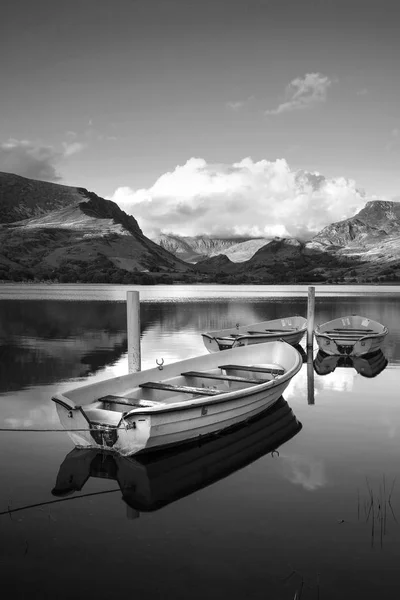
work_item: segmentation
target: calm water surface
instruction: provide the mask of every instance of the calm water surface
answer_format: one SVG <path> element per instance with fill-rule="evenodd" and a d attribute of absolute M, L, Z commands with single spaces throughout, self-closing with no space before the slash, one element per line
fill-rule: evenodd
<path fill-rule="evenodd" d="M 400 583 L 397 572 L 400 555 L 400 296 L 398 288 L 317 288 L 316 323 L 352 313 L 362 314 L 387 325 L 389 332 L 382 355 L 364 364 L 321 362 L 314 350 L 315 369 L 305 363 L 274 410 L 252 424 L 200 445 L 150 458 L 117 459 L 92 452 L 75 451 L 65 431 L 38 432 L 34 430 L 61 428 L 50 396 L 56 392 L 120 374 L 128 371 L 125 296 L 127 288 L 122 286 L 3 286 L 0 290 L 0 428 L 14 430 L 0 432 L 1 472 L 0 503 L 0 568 L 3 586 L 13 591 L 12 598 L 111 598 L 120 593 L 157 599 L 237 598 L 306 599 L 394 598 L 400 596 Z M 306 315 L 306 288 L 246 288 L 221 286 L 155 287 L 140 288 L 142 368 L 153 367 L 157 358 L 170 362 L 206 353 L 199 332 L 296 314 Z"/>

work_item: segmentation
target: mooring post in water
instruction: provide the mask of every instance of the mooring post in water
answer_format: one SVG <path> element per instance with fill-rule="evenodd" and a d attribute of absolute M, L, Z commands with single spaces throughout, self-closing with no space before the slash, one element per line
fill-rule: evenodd
<path fill-rule="evenodd" d="M 315 300 L 315 287 L 311 286 L 308 289 L 308 295 L 307 318 L 307 348 L 313 347 L 314 325 Z"/>
<path fill-rule="evenodd" d="M 127 291 L 127 326 L 128 348 L 128 368 L 130 374 L 141 370 L 141 360 L 140 337 L 140 308 L 139 291 Z"/>
<path fill-rule="evenodd" d="M 307 396 L 309 405 L 315 405 L 314 392 L 314 375 L 313 352 L 313 346 L 309 346 L 307 349 Z"/>

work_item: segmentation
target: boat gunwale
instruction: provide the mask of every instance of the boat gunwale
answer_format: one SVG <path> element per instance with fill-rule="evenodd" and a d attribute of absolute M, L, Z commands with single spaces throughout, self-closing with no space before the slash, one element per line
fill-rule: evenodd
<path fill-rule="evenodd" d="M 388 328 L 381 323 L 373 319 L 359 315 L 347 315 L 334 318 L 319 324 L 314 327 L 314 335 L 323 335 L 332 339 L 339 337 L 344 332 L 353 333 L 358 340 L 362 337 L 375 337 L 379 335 L 386 335 L 388 332 Z M 342 319 L 348 319 L 353 322 L 355 318 L 368 320 L 368 325 L 376 326 L 379 331 L 370 331 L 365 334 L 367 335 L 362 335 L 362 330 L 360 331 L 360 335 L 357 336 L 357 332 L 352 331 L 351 327 L 342 326 L 338 332 L 333 334 L 327 333 L 320 328 L 330 327 L 334 324 L 341 321 L 343 325 Z"/>
<path fill-rule="evenodd" d="M 215 330 L 210 331 L 201 333 L 202 336 L 212 339 L 215 339 L 219 337 L 218 334 L 223 334 L 220 332 L 236 331 L 236 332 L 243 328 L 244 331 L 243 335 L 239 333 L 239 337 L 245 336 L 246 337 L 255 337 L 255 335 L 249 334 L 247 332 L 248 328 L 251 328 L 274 322 L 291 319 L 301 319 L 302 321 L 301 325 L 295 331 L 291 330 L 286 331 L 282 332 L 281 330 L 276 333 L 267 333 L 262 337 L 272 336 L 276 337 L 278 333 L 282 334 L 283 333 L 288 334 L 286 333 L 295 334 L 307 329 L 307 319 L 300 315 L 290 315 L 292 316 L 277 318 L 241 326 L 238 328 L 234 327 Z"/>

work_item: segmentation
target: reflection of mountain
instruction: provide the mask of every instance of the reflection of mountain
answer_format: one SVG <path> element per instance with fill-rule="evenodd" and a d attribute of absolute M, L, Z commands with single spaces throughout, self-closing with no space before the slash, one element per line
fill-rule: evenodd
<path fill-rule="evenodd" d="M 361 375 L 365 377 L 374 377 L 384 370 L 388 364 L 388 360 L 380 349 L 372 353 L 358 357 L 332 355 L 328 355 L 320 350 L 319 350 L 314 360 L 314 368 L 317 374 L 324 375 L 331 373 L 338 367 L 347 368 L 353 368 Z"/>
<path fill-rule="evenodd" d="M 226 300 L 189 301 L 185 303 L 158 303 L 142 304 L 141 309 L 141 318 L 149 324 L 156 324 L 165 329 L 176 331 L 186 328 L 195 329 L 200 332 L 233 327 L 238 323 L 244 325 L 288 316 L 296 314 L 301 315 L 306 315 L 306 300 L 299 298 L 279 298 L 279 303 L 269 299 L 269 303 L 249 301 L 244 298 L 233 298 Z"/>
<path fill-rule="evenodd" d="M 72 450 L 61 464 L 56 483 L 52 493 L 57 496 L 67 495 L 81 490 L 90 477 L 104 478 L 118 481 L 124 501 L 132 508 L 141 511 L 153 511 L 207 486 L 248 465 L 266 454 L 275 450 L 298 433 L 302 427 L 285 400 L 281 397 L 274 406 L 257 419 L 204 442 L 174 449 L 126 458 L 93 450 Z"/>
<path fill-rule="evenodd" d="M 87 376 L 110 364 L 114 364 L 127 350 L 126 327 L 126 307 L 123 303 L 36 301 L 32 302 L 18 301 L 4 301 L 2 305 L 2 317 L 0 321 L 0 392 L 12 391 L 43 384 L 50 384 L 62 380 Z"/>

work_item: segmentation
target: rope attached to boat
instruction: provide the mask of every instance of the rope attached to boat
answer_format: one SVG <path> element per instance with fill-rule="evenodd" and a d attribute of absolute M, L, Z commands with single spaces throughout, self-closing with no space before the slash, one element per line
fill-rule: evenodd
<path fill-rule="evenodd" d="M 16 428 L 0 428 L 0 432 L 83 432 L 83 431 L 87 432 L 89 428 L 81 429 L 75 429 L 71 430 L 65 429 L 38 429 Z"/>

